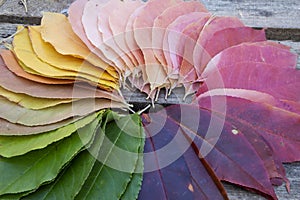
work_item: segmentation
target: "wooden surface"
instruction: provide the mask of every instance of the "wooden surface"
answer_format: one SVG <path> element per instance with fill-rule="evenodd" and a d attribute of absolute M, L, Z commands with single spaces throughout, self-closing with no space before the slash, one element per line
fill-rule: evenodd
<path fill-rule="evenodd" d="M 300 55 L 300 0 L 226 0 L 202 0 L 209 10 L 217 15 L 233 16 L 237 16 L 247 25 L 257 28 L 267 28 L 267 37 L 271 40 L 275 40 L 292 47 L 292 50 Z M 17 24 L 39 24 L 43 11 L 65 12 L 72 0 L 27 0 L 28 11 L 26 14 L 24 7 L 19 0 L 0 0 L 0 40 L 8 37 L 15 32 Z M 291 183 L 291 193 L 288 194 L 284 186 L 276 187 L 275 190 L 280 200 L 300 200 L 300 163 L 285 164 L 287 176 Z M 225 184 L 230 199 L 246 199 L 244 200 L 265 199 L 256 194 L 241 189 L 235 186 L 229 184 Z M 129 101 L 133 103 L 137 102 L 143 105 L 149 104 L 150 101 L 145 100 L 145 95 L 135 92 L 124 91 L 124 95 Z M 162 93 L 159 99 L 159 104 L 165 104 L 182 103 L 182 92 L 179 90 L 166 101 Z M 300 68 L 300 58 L 298 61 L 298 68 Z"/>

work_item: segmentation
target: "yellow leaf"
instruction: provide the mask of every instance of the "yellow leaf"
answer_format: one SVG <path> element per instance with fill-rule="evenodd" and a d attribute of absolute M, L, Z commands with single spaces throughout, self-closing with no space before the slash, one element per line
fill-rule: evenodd
<path fill-rule="evenodd" d="M 29 35 L 31 40 L 32 46 L 34 51 L 39 58 L 45 62 L 56 67 L 64 70 L 73 71 L 90 75 L 101 79 L 113 81 L 117 81 L 116 79 L 109 74 L 104 70 L 98 67 L 96 67 L 92 65 L 88 62 L 78 58 L 68 55 L 63 55 L 57 52 L 51 44 L 49 43 L 44 42 L 42 38 L 40 33 L 41 27 L 39 26 L 30 26 L 32 27 L 28 27 L 29 31 Z"/>
<path fill-rule="evenodd" d="M 73 101 L 75 101 L 78 99 L 54 99 L 38 98 L 29 96 L 29 95 L 17 93 L 12 92 L 1 87 L 0 88 L 0 95 L 4 97 L 13 102 L 17 103 L 22 106 L 26 108 L 36 110 L 51 107 L 60 104 L 65 103 L 69 103 Z"/>
<path fill-rule="evenodd" d="M 118 75 L 115 69 L 111 66 L 110 66 L 90 51 L 88 48 L 81 40 L 73 31 L 71 26 L 66 16 L 60 13 L 56 13 L 44 12 L 43 17 L 41 23 L 41 34 L 44 41 L 48 42 L 53 45 L 57 52 L 64 55 L 70 55 L 86 60 L 92 64 L 103 69 L 109 71 L 107 72 L 118 79 Z"/>
<path fill-rule="evenodd" d="M 4 50 L 4 49 L 0 51 L 1 56 L 5 64 L 9 70 L 18 76 L 26 79 L 34 81 L 39 83 L 52 84 L 70 84 L 74 82 L 73 80 L 66 80 L 60 79 L 48 78 L 31 74 L 30 73 L 26 73 L 22 67 L 21 67 L 13 53 L 9 50 Z"/>
<path fill-rule="evenodd" d="M 29 36 L 28 29 L 26 28 L 22 28 L 20 25 L 18 28 L 19 32 L 15 36 L 13 42 L 13 46 L 14 46 L 13 50 L 20 62 L 19 63 L 23 68 L 26 72 L 47 77 L 55 78 L 68 79 L 84 80 L 85 79 L 91 82 L 98 83 L 98 85 L 104 89 L 109 89 L 110 88 L 114 89 L 118 87 L 117 83 L 110 81 L 100 79 L 96 77 L 85 74 L 80 74 L 76 72 L 67 70 L 63 70 L 55 67 L 44 62 L 38 58 L 33 49 L 31 43 Z"/>
<path fill-rule="evenodd" d="M 42 76 L 51 77 L 65 77 L 66 75 L 65 70 L 58 69 L 41 61 L 35 54 L 32 48 L 28 33 L 28 29 L 21 26 L 19 26 L 18 29 L 19 32 L 15 35 L 13 42 L 13 50 L 16 56 L 19 60 L 22 67 L 27 66 L 23 69 L 25 70 L 29 73 L 36 74 L 38 74 Z M 71 75 L 72 76 L 76 75 L 75 74 L 75 73 Z"/>

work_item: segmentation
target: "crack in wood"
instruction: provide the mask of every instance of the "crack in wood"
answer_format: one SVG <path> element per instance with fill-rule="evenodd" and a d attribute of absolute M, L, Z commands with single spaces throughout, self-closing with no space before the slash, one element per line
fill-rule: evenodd
<path fill-rule="evenodd" d="M 24 16 L 10 15 L 0 15 L 0 23 L 4 23 L 19 24 L 24 24 L 35 25 L 40 24 L 41 20 L 41 17 Z"/>

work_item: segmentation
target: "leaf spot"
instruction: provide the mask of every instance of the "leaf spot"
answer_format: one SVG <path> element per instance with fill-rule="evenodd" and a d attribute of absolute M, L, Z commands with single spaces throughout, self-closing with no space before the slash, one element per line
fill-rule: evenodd
<path fill-rule="evenodd" d="M 239 131 L 235 129 L 232 129 L 232 133 L 235 135 L 238 135 L 239 133 Z"/>
<path fill-rule="evenodd" d="M 194 192 L 194 189 L 192 184 L 189 184 L 188 189 L 192 192 Z"/>

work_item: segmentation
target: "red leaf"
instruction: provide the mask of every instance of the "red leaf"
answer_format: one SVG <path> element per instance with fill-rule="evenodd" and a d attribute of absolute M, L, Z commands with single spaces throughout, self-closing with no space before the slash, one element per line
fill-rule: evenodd
<path fill-rule="evenodd" d="M 202 47 L 209 56 L 209 57 L 206 56 L 202 54 L 202 57 L 198 58 L 200 60 L 198 60 L 200 68 L 202 68 L 202 66 L 206 66 L 210 60 L 212 58 L 219 53 L 224 50 L 230 47 L 246 42 L 255 42 L 266 41 L 266 38 L 264 30 L 256 30 L 249 27 L 230 27 L 215 32 L 209 33 L 212 35 L 208 36 L 207 35 L 206 41 L 201 42 Z"/>
<path fill-rule="evenodd" d="M 163 64 L 166 68 L 168 67 L 166 61 L 164 57 L 164 53 L 163 42 L 164 36 L 168 30 L 168 27 L 170 23 L 171 23 L 179 17 L 184 15 L 187 14 L 195 12 L 207 12 L 207 11 L 203 4 L 198 1 L 191 1 L 189 2 L 181 2 L 170 7 L 164 10 L 154 21 L 152 32 L 152 46 L 155 56 L 161 64 Z M 168 70 L 167 68 L 166 71 Z"/>
<path fill-rule="evenodd" d="M 254 131 L 258 134 L 262 136 L 272 149 L 274 151 L 274 155 L 282 162 L 290 162 L 299 161 L 300 159 L 299 150 L 300 152 L 300 115 L 276 107 L 269 104 L 263 103 L 259 103 L 239 98 L 226 97 L 226 117 L 232 121 L 234 125 L 237 129 L 245 127 Z M 211 107 L 211 103 L 207 97 L 203 99 L 199 99 L 200 106 L 206 108 L 204 109 L 209 109 L 213 112 L 214 111 Z M 221 101 L 225 97 L 219 96 L 215 96 L 211 98 L 215 101 Z"/>
<path fill-rule="evenodd" d="M 142 188 L 139 194 L 139 198 L 144 200 L 149 199 L 221 199 L 228 199 L 223 187 L 212 171 L 208 168 L 207 164 L 204 160 L 200 161 L 198 156 L 190 145 L 188 139 L 182 134 L 176 135 L 177 131 L 180 131 L 181 127 L 171 119 L 167 119 L 166 124 L 162 127 L 161 126 L 160 122 L 165 120 L 166 115 L 162 112 L 148 116 L 145 114 L 143 119 L 147 138 L 145 146 L 145 152 L 144 160 L 145 170 Z M 164 146 L 169 143 L 171 143 L 170 150 L 172 151 L 164 151 Z M 177 154 L 176 158 L 169 158 L 170 153 L 171 155 Z M 155 131 L 157 127 L 163 128 L 159 132 Z M 169 159 L 174 159 L 174 162 L 168 164 Z"/>
<path fill-rule="evenodd" d="M 198 38 L 193 54 L 193 62 L 195 66 L 199 76 L 200 76 L 205 67 L 205 65 L 201 65 L 201 62 L 204 57 L 208 57 L 209 61 L 211 58 L 203 48 L 208 40 L 213 36 L 213 34 L 219 31 L 226 29 L 226 28 L 243 27 L 244 25 L 238 18 L 234 17 L 212 17 L 206 24 L 204 28 L 202 30 Z"/>
<path fill-rule="evenodd" d="M 202 29 L 211 16 L 211 14 L 202 12 L 194 12 L 192 13 L 186 14 L 179 17 L 170 24 L 167 28 L 166 34 L 164 40 L 164 50 L 165 48 L 164 54 L 168 64 L 169 75 L 172 77 L 172 75 L 180 75 L 179 78 L 180 78 L 179 82 L 184 82 L 185 79 L 192 80 L 196 80 L 196 72 L 194 68 L 192 54 L 189 52 L 193 52 L 196 44 L 196 41 Z"/>
<path fill-rule="evenodd" d="M 227 112 L 223 113 L 218 111 L 215 107 L 211 107 L 211 102 L 209 98 L 204 98 L 199 101 L 200 108 L 197 104 L 189 105 L 178 105 L 169 107 L 155 114 L 150 114 L 150 124 L 145 124 L 145 129 L 150 139 L 148 139 L 148 148 L 157 152 L 166 152 L 162 154 L 157 153 L 150 161 L 145 160 L 147 166 L 155 164 L 159 167 L 164 169 L 154 172 L 150 175 L 145 174 L 145 179 L 142 194 L 146 196 L 150 194 L 147 191 L 157 186 L 161 189 L 155 188 L 160 192 L 152 192 L 155 194 L 165 196 L 166 187 L 176 187 L 169 184 L 185 184 L 187 180 L 174 180 L 174 174 L 167 176 L 168 170 L 174 171 L 173 166 L 177 165 L 178 160 L 165 168 L 163 168 L 167 160 L 172 160 L 173 156 L 178 154 L 180 151 L 185 159 L 184 148 L 189 149 L 189 144 L 182 139 L 177 139 L 187 137 L 193 140 L 193 144 L 197 146 L 196 153 L 200 152 L 216 174 L 222 180 L 227 181 L 259 192 L 276 200 L 276 195 L 273 190 L 272 183 L 277 184 L 287 180 L 285 176 L 285 172 L 281 162 L 286 161 L 299 160 L 296 152 L 299 152 L 299 134 L 296 130 L 300 130 L 299 116 L 293 115 L 286 111 L 277 109 L 261 103 L 254 103 L 250 101 L 231 97 L 212 97 L 219 105 L 225 98 L 226 102 Z M 177 146 L 169 149 L 166 148 L 174 139 Z M 184 169 L 180 173 L 189 173 L 189 169 L 177 166 L 176 169 Z M 206 177 L 204 172 L 200 169 L 199 176 Z M 190 175 L 189 180 L 199 180 L 195 177 Z M 198 157 L 193 157 L 193 162 L 199 162 Z M 206 194 L 213 195 L 217 192 L 211 192 Z M 284 144 L 284 146 L 279 147 L 277 146 Z M 187 187 L 182 186 L 183 189 Z M 208 198 L 214 198 L 210 196 Z"/>
<path fill-rule="evenodd" d="M 198 95 L 210 90 L 218 88 L 234 88 L 252 90 L 263 92 L 271 95 L 275 98 L 279 100 L 286 100 L 300 102 L 300 71 L 296 70 L 292 68 L 281 67 L 260 62 L 240 62 L 238 63 L 232 63 L 221 67 L 217 70 L 215 70 L 209 74 L 204 83 L 198 91 Z M 223 84 L 218 84 L 215 79 L 219 76 Z"/>
<path fill-rule="evenodd" d="M 211 14 L 203 12 L 193 12 L 181 16 L 177 18 L 167 27 L 166 32 L 164 38 L 163 46 L 164 52 L 163 52 L 168 66 L 167 70 L 170 77 L 174 78 L 178 78 L 180 67 L 182 63 L 183 58 L 188 58 L 192 56 L 191 54 L 185 55 L 185 52 L 190 51 L 190 52 L 194 51 L 194 47 L 199 34 L 206 22 L 211 16 Z M 185 71 L 190 72 L 195 66 L 187 66 L 181 69 L 182 73 L 180 73 L 183 76 L 185 76 Z M 190 45 L 191 46 L 185 45 L 187 39 L 191 40 Z M 191 57 L 189 60 L 190 61 L 194 60 Z"/>
<path fill-rule="evenodd" d="M 207 65 L 204 72 L 203 71 L 202 77 L 207 77 L 211 71 L 216 69 L 216 68 L 220 69 L 225 66 L 230 66 L 236 63 L 243 62 L 255 62 L 266 63 L 274 66 L 281 67 L 290 67 L 294 68 L 297 63 L 297 55 L 290 52 L 288 47 L 279 44 L 274 42 L 266 41 L 265 42 L 243 43 L 239 45 L 233 46 L 224 50 L 213 58 Z"/>

